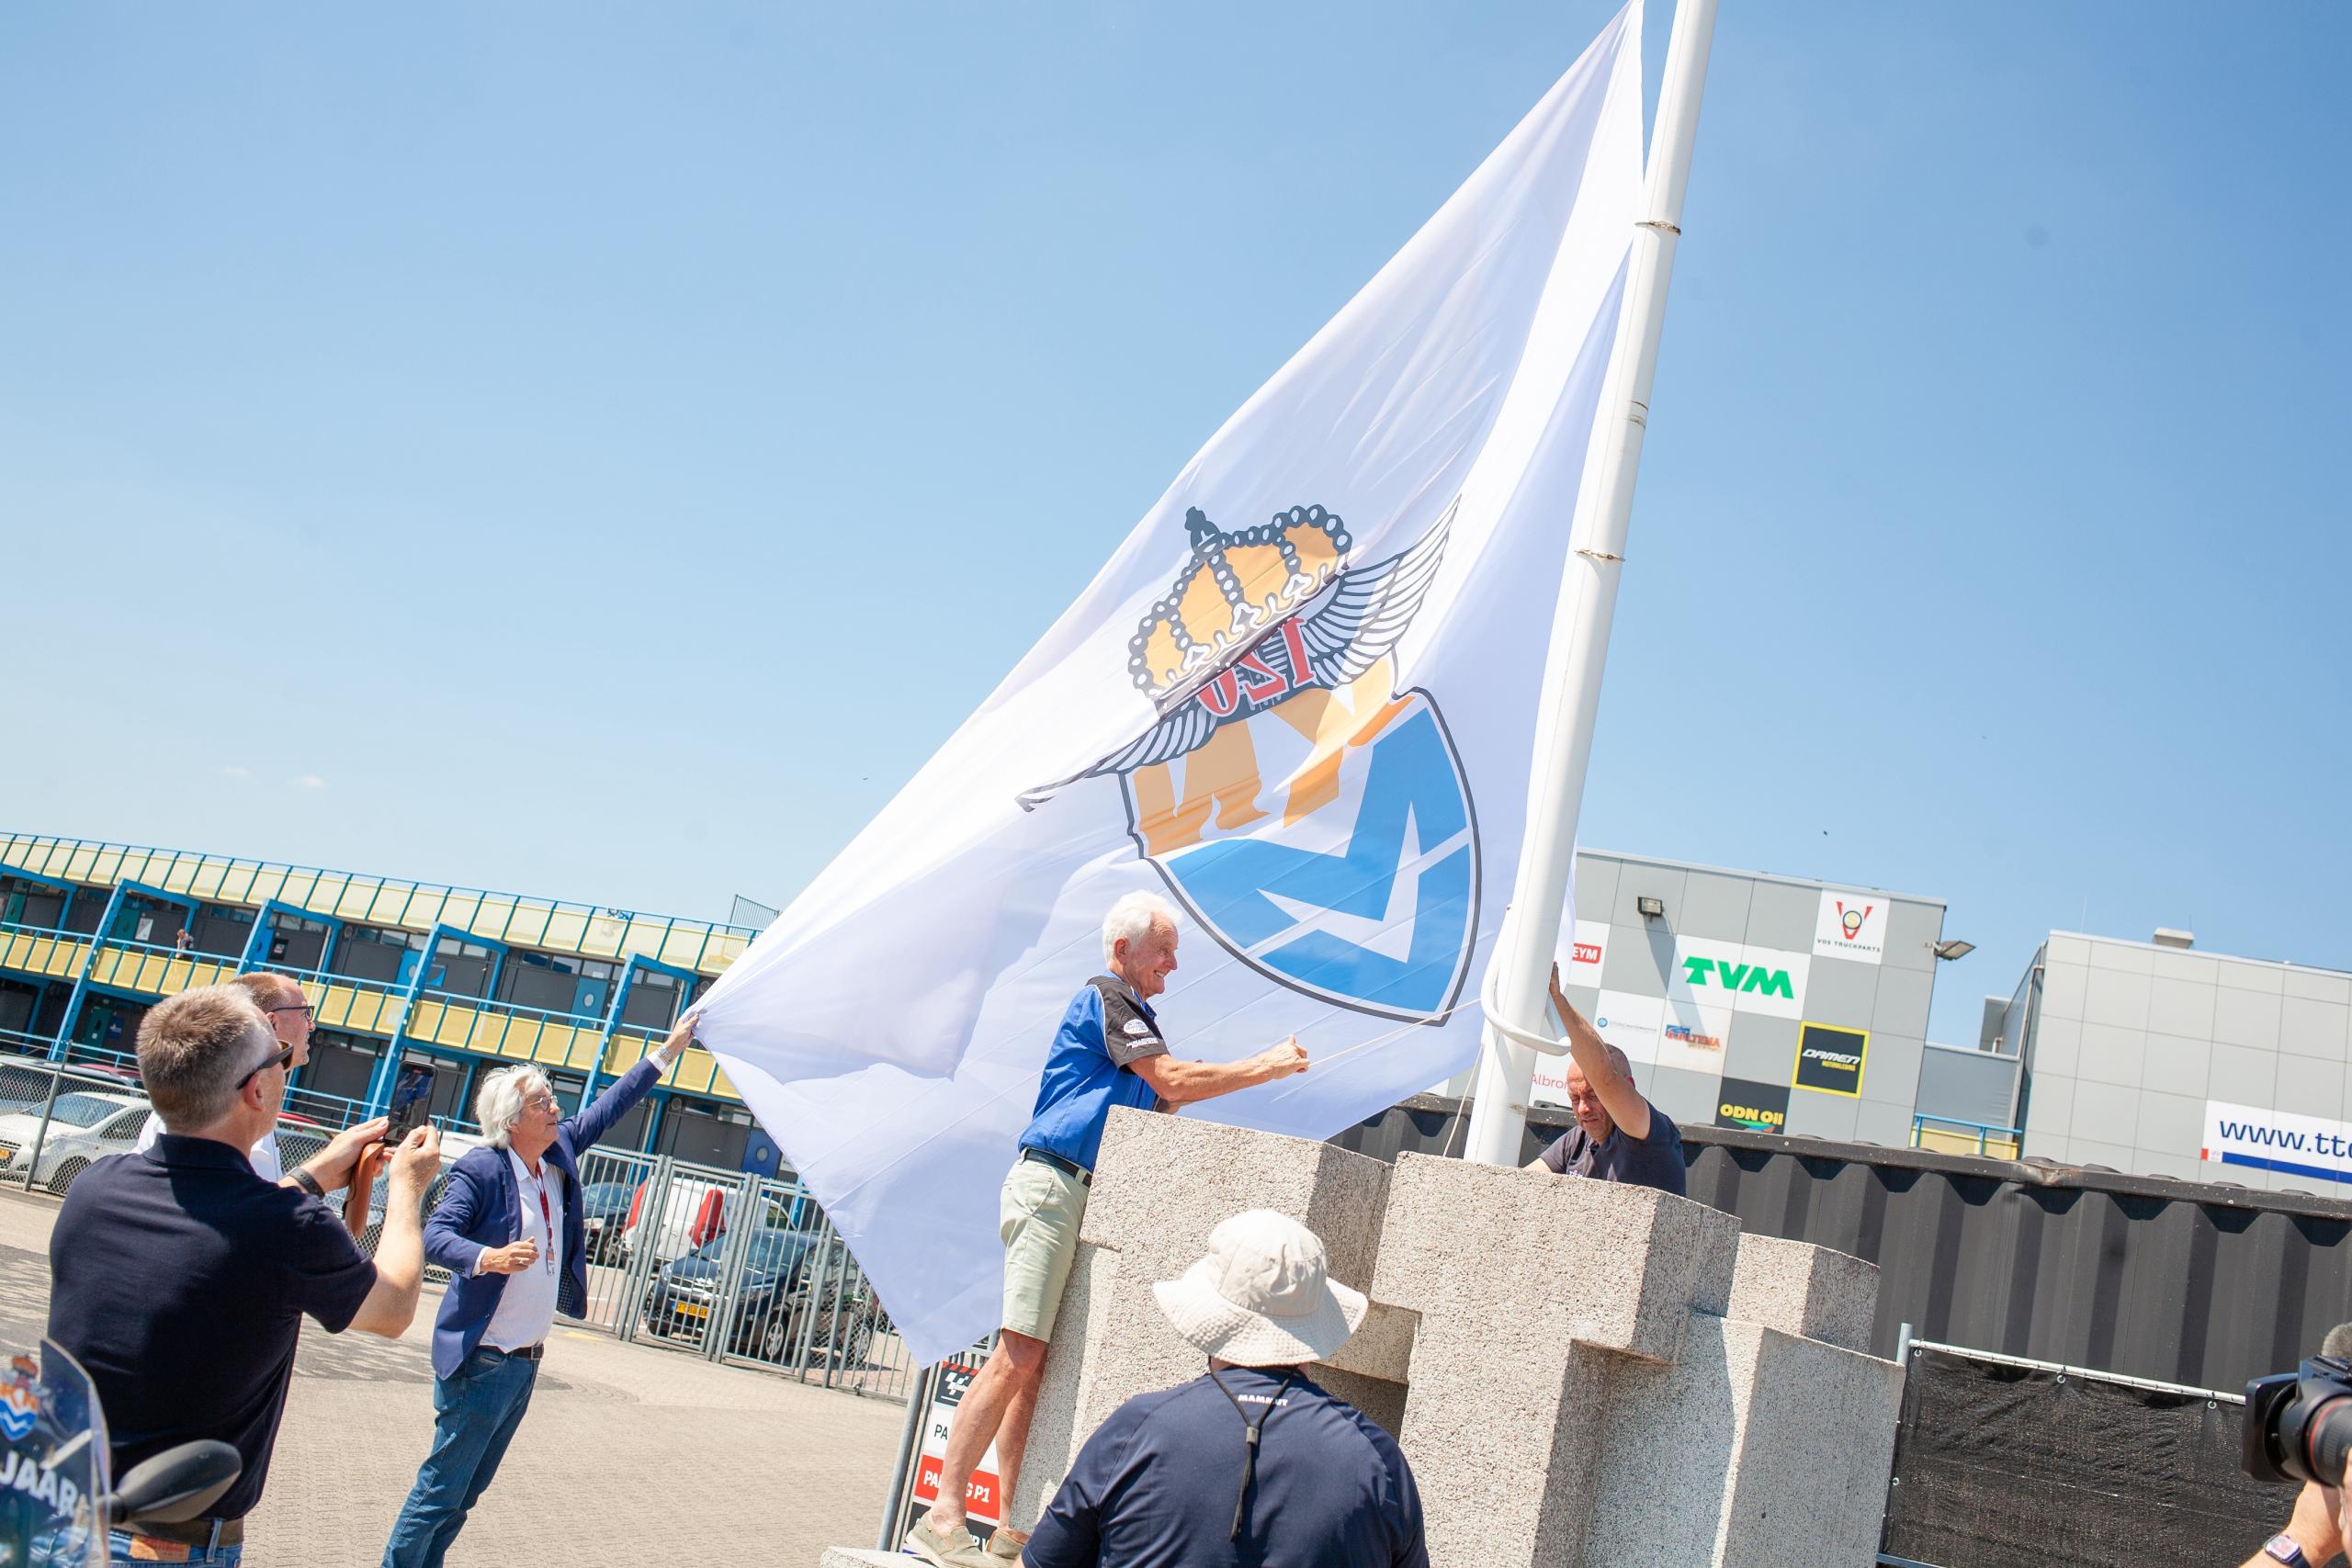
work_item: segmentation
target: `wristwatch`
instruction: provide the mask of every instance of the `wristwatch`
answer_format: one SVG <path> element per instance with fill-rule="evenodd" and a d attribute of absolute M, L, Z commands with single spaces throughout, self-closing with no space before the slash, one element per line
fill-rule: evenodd
<path fill-rule="evenodd" d="M 2282 1531 L 2270 1539 L 2263 1548 L 2264 1554 L 2291 1568 L 2311 1568 L 2309 1561 L 2300 1545 L 2290 1536 Z"/>
<path fill-rule="evenodd" d="M 311 1197 L 324 1199 L 325 1190 L 318 1179 L 305 1168 L 297 1166 L 290 1174 L 297 1186 Z"/>

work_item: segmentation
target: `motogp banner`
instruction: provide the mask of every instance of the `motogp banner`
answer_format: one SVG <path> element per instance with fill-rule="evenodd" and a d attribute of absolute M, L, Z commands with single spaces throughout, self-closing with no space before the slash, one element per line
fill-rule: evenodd
<path fill-rule="evenodd" d="M 914 1354 L 935 1361 L 999 1323 L 998 1190 L 1028 1119 L 1052 1032 L 1074 992 L 1103 966 L 1099 921 L 1122 893 L 1148 889 L 1182 910 L 1180 967 L 1157 1009 L 1177 1055 L 1231 1060 L 1297 1034 L 1311 1070 L 1186 1112 L 1319 1139 L 1442 1079 L 1472 1060 L 1480 1029 L 1476 998 L 1519 857 L 1544 653 L 1615 321 L 1641 185 L 1640 6 L 1631 6 L 1374 279 L 1209 439 L 1076 602 L 923 769 L 724 976 L 705 1002 L 701 1035 L 850 1244 Z"/>

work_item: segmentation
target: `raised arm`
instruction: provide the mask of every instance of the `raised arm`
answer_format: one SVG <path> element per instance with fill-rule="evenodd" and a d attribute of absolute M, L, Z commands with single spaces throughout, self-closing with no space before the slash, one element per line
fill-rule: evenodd
<path fill-rule="evenodd" d="M 597 1099 L 562 1124 L 575 1156 L 599 1141 L 623 1115 L 651 1091 L 662 1075 L 680 1059 L 693 1042 L 697 1015 L 690 1012 L 676 1022 L 662 1044 L 609 1086 Z"/>
<path fill-rule="evenodd" d="M 1550 978 L 1551 1003 L 1566 1027 L 1571 1055 L 1610 1117 L 1631 1138 L 1638 1142 L 1647 1136 L 1651 1128 L 1652 1109 L 1617 1062 L 1616 1055 L 1589 1023 L 1567 1000 L 1561 985 L 1558 966 L 1555 963 Z"/>
<path fill-rule="evenodd" d="M 1195 1103 L 1306 1071 L 1308 1065 L 1306 1054 L 1292 1036 L 1280 1044 L 1249 1058 L 1228 1063 L 1186 1061 L 1158 1054 L 1134 1062 L 1133 1068 L 1160 1098 L 1172 1105 Z"/>

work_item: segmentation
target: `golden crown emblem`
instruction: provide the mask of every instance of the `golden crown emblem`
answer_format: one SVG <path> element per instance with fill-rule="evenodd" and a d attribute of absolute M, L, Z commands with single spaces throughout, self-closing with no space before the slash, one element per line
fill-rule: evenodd
<path fill-rule="evenodd" d="M 1185 521 L 1193 556 L 1166 597 L 1152 606 L 1131 640 L 1129 668 L 1136 685 L 1155 701 L 1165 696 L 1232 649 L 1248 644 L 1268 627 L 1314 597 L 1340 573 L 1351 539 L 1340 518 L 1317 505 L 1292 508 L 1258 527 L 1221 533 L 1199 508 L 1188 509 Z"/>

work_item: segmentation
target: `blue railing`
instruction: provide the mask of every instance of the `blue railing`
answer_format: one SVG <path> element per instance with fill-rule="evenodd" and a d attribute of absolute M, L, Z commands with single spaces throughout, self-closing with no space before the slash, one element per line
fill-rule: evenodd
<path fill-rule="evenodd" d="M 0 1054 L 22 1055 L 36 1057 L 45 1057 L 53 1041 L 53 1036 L 36 1034 L 30 1032 L 9 1029 L 0 1029 Z"/>
<path fill-rule="evenodd" d="M 1915 1112 L 1912 1141 L 1914 1147 L 1919 1145 L 1921 1133 L 1931 1123 L 1937 1129 L 1954 1129 L 1963 1136 L 1973 1134 L 1976 1144 L 1976 1153 L 1981 1156 L 1988 1154 L 1988 1142 L 1995 1140 L 2007 1143 L 2013 1151 L 2022 1147 L 2022 1128 Z"/>

